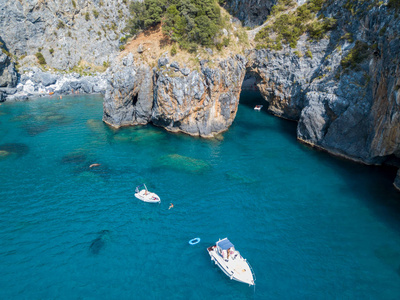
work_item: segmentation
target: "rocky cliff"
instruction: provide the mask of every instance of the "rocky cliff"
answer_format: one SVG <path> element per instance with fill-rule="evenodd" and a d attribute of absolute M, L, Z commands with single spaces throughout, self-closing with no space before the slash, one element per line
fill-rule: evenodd
<path fill-rule="evenodd" d="M 236 115 L 241 88 L 239 84 L 244 80 L 246 59 L 238 54 L 233 58 L 217 61 L 213 67 L 208 66 L 208 61 L 202 61 L 200 70 L 191 70 L 175 61 L 170 63 L 168 57 L 163 57 L 158 60 L 158 65 L 151 70 L 148 66 L 135 62 L 134 56 L 130 53 L 112 66 L 111 71 L 113 75 L 109 82 L 110 88 L 107 92 L 104 103 L 104 112 L 103 121 L 115 127 L 152 123 L 173 132 L 183 132 L 194 136 L 211 137 L 226 130 L 232 123 Z"/>
<path fill-rule="evenodd" d="M 262 94 L 269 103 L 269 112 L 287 118 L 299 121 L 298 130 L 298 138 L 306 143 L 320 147 L 336 154 L 367 163 L 381 163 L 387 156 L 399 154 L 400 147 L 399 96 L 399 77 L 400 41 L 398 37 L 400 30 L 400 20 L 394 11 L 385 6 L 374 6 L 368 11 L 363 7 L 357 7 L 358 2 L 354 3 L 359 12 L 354 16 L 351 10 L 344 8 L 347 2 L 338 1 L 327 5 L 322 12 L 325 16 L 334 17 L 338 20 L 337 28 L 318 41 L 310 40 L 306 34 L 302 36 L 294 50 L 288 46 L 279 51 L 254 50 L 249 53 L 252 58 L 251 70 L 260 76 L 259 87 Z M 360 55 L 362 50 L 364 59 L 357 61 L 355 66 L 345 68 L 344 61 L 350 56 Z"/>
<path fill-rule="evenodd" d="M 119 51 L 120 39 L 123 35 L 122 30 L 125 26 L 128 13 L 128 1 L 123 0 L 19 0 L 1 0 L 0 5 L 0 36 L 8 48 L 10 53 L 16 57 L 20 64 L 25 64 L 32 60 L 35 53 L 41 52 L 49 66 L 59 69 L 66 70 L 71 68 L 83 61 L 96 65 L 101 65 L 105 62 L 111 61 Z"/>

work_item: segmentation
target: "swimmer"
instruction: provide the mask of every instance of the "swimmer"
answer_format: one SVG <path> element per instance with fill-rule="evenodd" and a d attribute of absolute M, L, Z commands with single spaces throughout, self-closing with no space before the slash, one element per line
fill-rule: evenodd
<path fill-rule="evenodd" d="M 173 208 L 174 207 L 173 203 L 170 203 L 169 209 Z"/>
<path fill-rule="evenodd" d="M 90 168 L 100 166 L 100 164 L 96 163 L 94 164 L 92 164 L 88 167 Z"/>

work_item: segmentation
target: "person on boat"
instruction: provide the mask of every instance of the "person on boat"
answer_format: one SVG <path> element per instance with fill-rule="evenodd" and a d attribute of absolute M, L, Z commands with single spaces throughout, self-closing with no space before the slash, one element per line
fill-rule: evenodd
<path fill-rule="evenodd" d="M 224 260 L 228 259 L 227 258 L 227 251 L 226 250 L 222 250 L 222 255 Z"/>
<path fill-rule="evenodd" d="M 170 203 L 169 209 L 173 208 L 174 207 L 173 203 Z"/>

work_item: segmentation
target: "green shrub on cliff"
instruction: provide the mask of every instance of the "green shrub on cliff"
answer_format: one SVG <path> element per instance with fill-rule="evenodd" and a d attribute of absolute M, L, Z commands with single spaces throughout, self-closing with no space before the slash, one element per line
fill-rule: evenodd
<path fill-rule="evenodd" d="M 280 0 L 272 9 L 271 15 L 274 15 L 274 20 L 271 21 L 269 25 L 265 27 L 256 34 L 255 41 L 271 49 L 282 49 L 281 43 L 289 44 L 292 49 L 296 47 L 300 36 L 307 32 L 312 39 L 319 39 L 323 37 L 327 31 L 332 30 L 336 25 L 336 20 L 333 18 L 327 18 L 323 17 L 318 20 L 315 15 L 321 10 L 326 0 L 312 0 L 300 6 L 294 11 L 290 11 L 287 13 L 282 13 L 283 11 L 291 9 L 294 4 L 291 0 Z M 271 36 L 275 36 L 275 38 L 271 38 Z"/>
<path fill-rule="evenodd" d="M 344 70 L 348 69 L 346 68 L 355 69 L 362 62 L 369 57 L 370 54 L 369 47 L 366 43 L 360 41 L 356 41 L 356 43 L 354 47 L 350 50 L 346 57 L 344 57 L 341 61 L 341 65 Z"/>
<path fill-rule="evenodd" d="M 171 55 L 174 56 L 177 54 L 177 50 L 175 46 L 174 44 L 171 50 Z"/>
<path fill-rule="evenodd" d="M 41 52 L 37 52 L 35 55 L 37 58 L 39 62 L 39 64 L 43 65 L 47 64 L 46 63 L 45 59 Z"/>
<path fill-rule="evenodd" d="M 162 22 L 163 26 L 163 33 L 171 39 L 179 44 L 181 48 L 193 51 L 196 49 L 198 44 L 209 47 L 213 46 L 218 43 L 213 41 L 218 31 L 222 29 L 222 24 L 220 8 L 216 0 L 146 0 L 143 2 L 132 2 L 130 6 L 131 17 L 128 28 L 132 36 L 142 30 L 146 30 L 159 24 Z"/>
<path fill-rule="evenodd" d="M 135 1 L 131 2 L 129 9 L 131 14 L 131 18 L 129 21 L 128 27 L 131 33 L 131 34 L 135 34 L 141 30 L 145 30 L 160 23 L 163 15 L 166 9 L 165 5 L 167 4 L 165 0 L 156 1 L 158 0 L 146 0 L 143 2 L 137 2 Z"/>

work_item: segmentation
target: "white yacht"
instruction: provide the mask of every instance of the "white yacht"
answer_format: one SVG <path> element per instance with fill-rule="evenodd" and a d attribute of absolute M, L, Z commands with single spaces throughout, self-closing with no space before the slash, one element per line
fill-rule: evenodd
<path fill-rule="evenodd" d="M 223 238 L 225 239 L 220 240 L 213 246 L 207 248 L 208 253 L 211 257 L 211 260 L 215 262 L 227 276 L 231 279 L 251 285 L 255 285 L 255 275 L 249 263 L 240 255 L 239 251 L 235 250 L 234 246 L 227 238 Z"/>
<path fill-rule="evenodd" d="M 155 203 L 159 203 L 161 202 L 160 197 L 156 194 L 148 191 L 146 185 L 144 184 L 137 186 L 135 190 L 135 197 L 145 202 Z"/>

